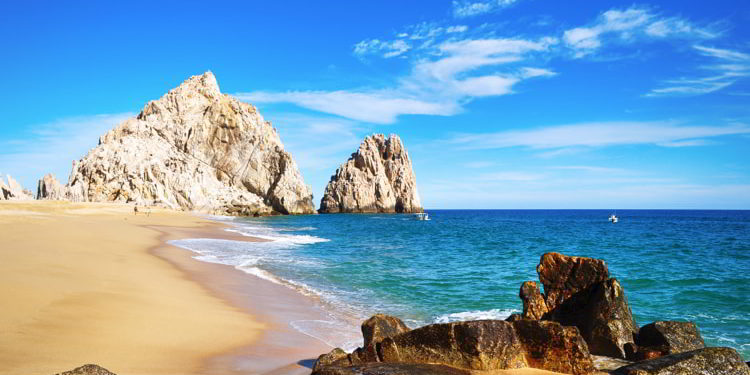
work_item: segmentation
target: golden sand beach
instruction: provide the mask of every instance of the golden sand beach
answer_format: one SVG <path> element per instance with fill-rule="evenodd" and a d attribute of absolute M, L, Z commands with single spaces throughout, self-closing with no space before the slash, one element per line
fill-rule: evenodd
<path fill-rule="evenodd" d="M 251 343 L 259 337 L 264 325 L 245 311 L 215 296 L 204 287 L 186 277 L 185 273 L 150 251 L 160 244 L 163 233 L 147 226 L 161 226 L 182 229 L 197 229 L 212 225 L 207 221 L 186 213 L 156 210 L 150 215 L 134 215 L 132 206 L 112 204 L 75 204 L 56 202 L 1 202 L 0 211 L 0 374 L 53 374 L 88 363 L 95 363 L 121 374 L 183 374 L 200 373 L 205 359 Z"/>

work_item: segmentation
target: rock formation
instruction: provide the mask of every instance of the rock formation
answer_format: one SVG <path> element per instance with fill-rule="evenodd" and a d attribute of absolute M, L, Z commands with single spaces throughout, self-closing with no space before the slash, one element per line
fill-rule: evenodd
<path fill-rule="evenodd" d="M 434 369 L 436 374 L 449 373 L 468 373 L 455 371 L 515 369 L 529 367 L 571 374 L 587 374 L 593 371 L 593 362 L 585 342 L 576 327 L 565 327 L 553 321 L 521 320 L 512 323 L 498 320 L 487 320 L 433 324 L 411 330 L 401 330 L 398 318 L 377 316 L 369 319 L 378 323 L 374 325 L 386 328 L 380 331 L 389 334 L 378 343 L 376 335 L 365 341 L 367 347 L 375 346 L 376 355 L 373 359 L 361 354 L 367 352 L 362 347 L 347 355 L 341 348 L 321 356 L 316 363 L 313 374 L 408 374 L 403 366 L 420 365 L 436 365 L 449 366 Z M 363 324 L 363 334 L 367 325 Z"/>
<path fill-rule="evenodd" d="M 743 361 L 741 356 L 734 349 L 722 347 L 711 347 L 665 356 L 640 362 L 619 368 L 612 373 L 616 375 L 691 375 L 700 374 L 723 375 L 750 375 L 750 367 Z"/>
<path fill-rule="evenodd" d="M 380 133 L 365 138 L 356 153 L 352 154 L 348 161 L 340 166 L 327 185 L 320 204 L 319 213 L 338 213 L 342 212 L 371 213 L 383 212 L 392 213 L 410 213 L 423 211 L 417 189 L 416 180 L 409 156 L 400 138 L 396 135 L 390 135 L 387 139 Z"/>
<path fill-rule="evenodd" d="M 0 177 L 0 200 L 29 200 L 33 199 L 33 195 L 30 191 L 26 190 L 14 179 L 10 175 L 6 175 L 7 179 L 7 186 Z"/>
<path fill-rule="evenodd" d="M 543 318 L 543 317 L 548 311 L 545 301 L 536 283 L 532 281 L 527 281 L 522 284 L 519 292 L 519 296 L 523 302 L 523 312 L 521 316 L 524 319 L 533 319 L 538 320 Z"/>
<path fill-rule="evenodd" d="M 66 200 L 66 189 L 56 178 L 53 174 L 48 174 L 38 181 L 37 194 L 37 199 L 42 200 Z"/>
<path fill-rule="evenodd" d="M 137 116 L 123 122 L 99 139 L 99 145 L 74 165 L 66 189 L 66 197 L 73 201 L 105 201 L 153 203 L 180 209 L 220 214 L 241 215 L 278 213 L 285 214 L 299 214 L 314 213 L 311 190 L 304 182 L 293 158 L 286 152 L 276 131 L 260 114 L 254 106 L 239 101 L 221 92 L 213 74 L 209 72 L 190 78 L 158 100 L 149 102 Z"/>
<path fill-rule="evenodd" d="M 544 287 L 547 309 L 552 310 L 563 301 L 575 294 L 609 278 L 608 267 L 604 261 L 591 258 L 567 256 L 559 253 L 551 252 L 543 255 L 537 268 L 540 281 Z"/>
<path fill-rule="evenodd" d="M 641 360 L 659 357 L 665 355 L 675 354 L 704 348 L 705 344 L 696 325 L 691 322 L 665 321 L 657 321 L 641 327 L 635 338 L 635 345 L 629 346 L 628 355 L 631 360 Z"/>
<path fill-rule="evenodd" d="M 94 364 L 86 364 L 86 365 L 76 368 L 72 370 L 57 374 L 55 375 L 116 375 L 106 369 Z"/>

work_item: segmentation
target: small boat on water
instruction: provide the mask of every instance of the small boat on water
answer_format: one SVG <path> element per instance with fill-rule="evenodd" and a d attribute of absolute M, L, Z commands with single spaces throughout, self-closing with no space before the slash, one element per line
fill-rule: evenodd
<path fill-rule="evenodd" d="M 426 221 L 430 220 L 429 215 L 425 212 L 421 212 L 423 213 L 415 213 L 415 216 L 417 220 L 422 221 Z"/>
<path fill-rule="evenodd" d="M 617 223 L 619 221 L 619 217 L 614 214 L 611 214 L 608 220 L 612 223 Z"/>

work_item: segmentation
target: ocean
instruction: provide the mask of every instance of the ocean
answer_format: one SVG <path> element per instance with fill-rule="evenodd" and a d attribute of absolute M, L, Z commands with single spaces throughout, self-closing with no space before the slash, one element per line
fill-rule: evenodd
<path fill-rule="evenodd" d="M 377 312 L 401 317 L 411 328 L 429 323 L 491 318 L 502 319 L 523 309 L 518 294 L 521 283 L 528 280 L 539 281 L 535 269 L 542 254 L 552 252 L 603 259 L 624 288 L 636 321 L 640 326 L 656 320 L 686 320 L 696 322 L 708 346 L 732 346 L 750 361 L 750 211 L 678 210 L 618 210 L 619 224 L 608 223 L 610 210 L 428 210 L 431 221 L 417 221 L 410 215 L 376 214 L 346 214 L 241 218 L 213 217 L 232 224 L 232 231 L 274 241 L 261 243 L 200 239 L 172 241 L 176 245 L 195 252 L 198 260 L 231 265 L 246 272 L 289 287 L 316 298 L 330 313 L 330 321 L 296 321 L 291 324 L 302 332 L 336 346 L 352 349 L 362 343 L 358 323 Z"/>

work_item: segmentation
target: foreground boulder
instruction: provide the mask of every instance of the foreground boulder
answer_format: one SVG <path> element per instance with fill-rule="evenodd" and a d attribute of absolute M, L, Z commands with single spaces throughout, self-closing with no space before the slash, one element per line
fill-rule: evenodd
<path fill-rule="evenodd" d="M 59 182 L 53 174 L 48 174 L 38 181 L 37 194 L 37 199 L 42 200 L 66 200 L 66 190 L 64 186 Z"/>
<path fill-rule="evenodd" d="M 582 257 L 566 256 L 559 253 L 551 252 L 543 255 L 537 268 L 539 279 L 544 287 L 546 305 L 549 310 L 553 310 L 561 303 L 577 293 L 585 290 L 597 283 L 607 280 L 609 276 L 608 267 L 603 260 Z"/>
<path fill-rule="evenodd" d="M 529 367 L 571 374 L 587 374 L 593 371 L 593 362 L 586 343 L 576 327 L 565 327 L 555 322 L 522 319 L 514 322 L 486 320 L 432 324 L 409 331 L 399 319 L 377 314 L 363 324 L 363 331 L 367 336 L 364 341 L 366 348 L 376 348 L 374 357 L 370 356 L 369 350 L 360 348 L 349 354 L 338 348 L 327 354 L 320 356 L 314 367 L 313 374 L 429 374 L 431 369 L 436 374 L 463 374 L 467 371 L 514 369 Z M 416 365 L 443 365 L 434 368 Z"/>
<path fill-rule="evenodd" d="M 390 135 L 387 139 L 382 133 L 366 137 L 356 153 L 352 154 L 348 161 L 340 166 L 327 185 L 320 204 L 319 213 L 337 213 L 344 212 L 367 213 L 411 213 L 423 211 L 417 189 L 416 179 L 409 156 L 400 138 L 396 135 Z"/>
<path fill-rule="evenodd" d="M 368 363 L 347 367 L 332 366 L 319 369 L 313 371 L 313 375 L 471 375 L 470 371 L 455 368 L 443 365 L 425 364 L 389 363 Z"/>
<path fill-rule="evenodd" d="M 722 347 L 710 347 L 661 357 L 640 362 L 619 368 L 612 373 L 618 375 L 693 375 L 697 374 L 716 375 L 750 375 L 750 367 L 743 361 L 741 357 L 734 349 Z"/>
<path fill-rule="evenodd" d="M 664 321 L 657 321 L 641 327 L 635 338 L 635 345 L 631 346 L 628 354 L 632 360 L 640 360 L 654 358 L 664 355 L 675 354 L 704 348 L 705 344 L 696 325 L 692 322 Z"/>
<path fill-rule="evenodd" d="M 115 374 L 97 365 L 91 364 L 86 364 L 86 365 L 76 368 L 72 370 L 57 374 L 55 375 L 115 375 Z"/>
<path fill-rule="evenodd" d="M 638 328 L 633 316 L 623 289 L 616 279 L 612 278 L 605 281 L 597 283 L 565 300 L 548 314 L 547 318 L 565 325 L 572 325 L 578 327 L 587 343 L 592 354 L 620 358 L 627 358 L 625 345 L 634 343 L 634 335 Z"/>
<path fill-rule="evenodd" d="M 256 108 L 221 92 L 213 74 L 208 72 L 190 78 L 158 100 L 149 102 L 137 116 L 125 121 L 99 139 L 99 145 L 74 165 L 66 190 L 66 197 L 73 201 L 104 201 L 154 203 L 178 209 L 233 215 L 270 214 L 305 214 L 314 212 L 311 190 L 305 184 L 294 160 L 285 150 L 277 132 L 260 114 Z"/>
<path fill-rule="evenodd" d="M 548 310 L 544 299 L 536 283 L 532 281 L 527 281 L 522 284 L 519 292 L 519 296 L 523 302 L 523 312 L 521 317 L 525 319 L 531 319 L 538 320 L 542 319 L 544 315 L 548 313 Z"/>

